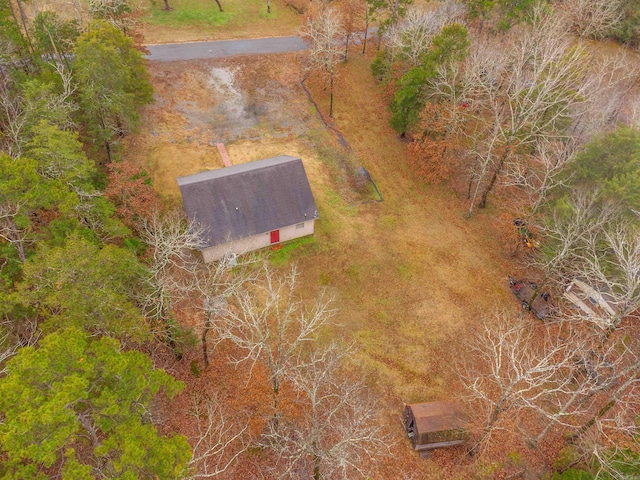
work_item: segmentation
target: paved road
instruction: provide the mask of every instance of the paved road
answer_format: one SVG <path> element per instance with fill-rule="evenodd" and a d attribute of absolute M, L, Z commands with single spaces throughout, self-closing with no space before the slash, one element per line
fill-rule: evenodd
<path fill-rule="evenodd" d="M 282 37 L 258 39 L 201 42 L 174 44 L 151 45 L 146 48 L 150 51 L 146 58 L 153 61 L 166 61 L 189 60 L 219 58 L 241 55 L 266 54 L 299 51 L 308 49 L 308 45 L 298 36 Z"/>

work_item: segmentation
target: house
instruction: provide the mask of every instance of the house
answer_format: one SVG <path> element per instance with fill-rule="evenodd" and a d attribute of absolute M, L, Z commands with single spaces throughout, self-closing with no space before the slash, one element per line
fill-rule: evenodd
<path fill-rule="evenodd" d="M 421 456 L 428 456 L 428 451 L 437 448 L 460 445 L 468 438 L 465 428 L 466 422 L 466 416 L 462 407 L 457 402 L 440 401 L 435 402 L 406 405 L 404 413 L 404 422 L 407 435 L 410 439 L 414 450 L 421 452 Z"/>
<path fill-rule="evenodd" d="M 177 179 L 188 219 L 202 226 L 205 230 L 201 252 L 205 262 L 219 260 L 230 254 L 240 254 L 308 235 L 314 234 L 314 223 L 319 215 L 301 159 L 289 156 L 278 156 L 266 159 L 186 176 Z"/>

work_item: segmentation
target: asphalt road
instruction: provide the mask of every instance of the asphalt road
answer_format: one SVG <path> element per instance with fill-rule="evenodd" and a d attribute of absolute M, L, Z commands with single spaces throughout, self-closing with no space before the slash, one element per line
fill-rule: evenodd
<path fill-rule="evenodd" d="M 266 54 L 299 51 L 310 48 L 300 37 L 294 36 L 283 37 L 256 39 L 201 42 L 173 44 L 151 45 L 146 47 L 150 53 L 146 56 L 149 60 L 165 62 L 170 61 L 221 58 L 242 55 Z"/>

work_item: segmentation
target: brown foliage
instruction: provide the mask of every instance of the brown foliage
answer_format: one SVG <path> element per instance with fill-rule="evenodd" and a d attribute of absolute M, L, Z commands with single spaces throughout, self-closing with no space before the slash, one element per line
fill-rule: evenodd
<path fill-rule="evenodd" d="M 338 7 L 342 20 L 347 40 L 354 34 L 360 31 L 364 31 L 365 25 L 366 10 L 367 6 L 364 0 L 339 0 Z"/>
<path fill-rule="evenodd" d="M 297 13 L 301 15 L 303 15 L 307 12 L 308 8 L 308 2 L 305 0 L 285 0 L 285 5 L 290 8 Z"/>
<path fill-rule="evenodd" d="M 135 229 L 140 219 L 150 219 L 159 206 L 159 200 L 151 184 L 151 179 L 146 171 L 129 161 L 124 161 L 108 164 L 108 177 L 109 183 L 105 192 L 106 196 L 115 204 L 118 215 L 126 225 Z"/>
<path fill-rule="evenodd" d="M 441 183 L 449 180 L 457 170 L 458 164 L 454 154 L 455 140 L 448 130 L 448 126 L 451 122 L 449 110 L 444 108 L 442 104 L 435 104 L 428 102 L 421 115 L 421 121 L 418 129 L 418 133 L 411 144 L 407 148 L 410 163 L 418 175 L 431 183 Z"/>

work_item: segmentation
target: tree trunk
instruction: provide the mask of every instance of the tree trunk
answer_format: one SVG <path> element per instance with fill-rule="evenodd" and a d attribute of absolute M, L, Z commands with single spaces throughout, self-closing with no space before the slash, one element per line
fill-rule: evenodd
<path fill-rule="evenodd" d="M 219 12 L 223 12 L 223 9 L 221 4 L 219 0 L 214 0 L 217 5 L 219 9 Z"/>
<path fill-rule="evenodd" d="M 478 440 L 475 444 L 469 451 L 469 455 L 474 456 L 483 440 L 485 439 L 503 411 L 503 406 L 507 399 L 503 396 L 494 408 L 491 417 L 489 421 L 483 430 Z"/>
<path fill-rule="evenodd" d="M 480 201 L 478 205 L 479 208 L 486 208 L 487 197 L 495 185 L 495 183 L 504 163 L 504 155 L 497 167 L 494 171 L 489 183 L 482 193 Z"/>
<path fill-rule="evenodd" d="M 504 150 L 501 156 L 497 166 L 494 170 L 493 174 L 489 183 L 481 195 L 481 199 L 478 205 L 479 208 L 485 208 L 488 194 L 489 194 L 495 185 L 497 178 L 501 171 L 506 161 L 508 153 L 511 147 L 512 142 L 508 141 L 504 147 Z"/>
<path fill-rule="evenodd" d="M 96 429 L 88 415 L 83 414 L 79 414 L 78 419 L 87 432 L 88 432 L 92 442 L 92 445 L 95 447 L 99 445 L 100 441 L 98 437 Z"/>
<path fill-rule="evenodd" d="M 112 158 L 110 142 L 107 140 L 104 141 L 105 145 L 105 149 L 106 151 L 108 164 L 111 164 L 112 162 Z"/>
<path fill-rule="evenodd" d="M 629 373 L 632 375 L 617 389 L 611 397 L 611 400 L 604 406 L 574 434 L 570 436 L 569 443 L 573 444 L 585 433 L 601 418 L 617 404 L 621 393 L 629 386 L 638 381 L 638 376 L 640 365 L 638 364 L 634 364 L 623 371 L 617 378 L 619 378 Z"/>
<path fill-rule="evenodd" d="M 538 435 L 533 441 L 532 439 L 531 446 L 536 447 L 548 432 L 552 426 L 556 423 L 556 419 L 552 419 Z M 563 415 L 569 408 L 580 396 L 581 392 L 579 388 L 566 403 L 561 408 L 558 413 L 559 415 Z"/>
<path fill-rule="evenodd" d="M 279 406 L 279 393 L 280 385 L 279 378 L 277 375 L 273 375 L 272 379 L 273 397 L 274 405 L 274 409 L 277 413 Z"/>
<path fill-rule="evenodd" d="M 205 369 L 209 367 L 208 351 L 207 342 L 206 338 L 211 328 L 211 313 L 207 312 L 201 340 L 202 342 L 202 347 Z"/>
<path fill-rule="evenodd" d="M 369 19 L 368 9 L 366 10 L 365 27 L 362 54 L 364 55 L 366 52 L 366 48 L 368 35 L 368 31 Z"/>
<path fill-rule="evenodd" d="M 345 53 L 344 60 L 346 63 L 348 56 L 348 49 L 350 37 L 350 34 L 347 34 L 346 36 L 345 49 Z"/>
<path fill-rule="evenodd" d="M 320 468 L 320 458 L 317 454 L 313 454 L 313 476 L 314 480 L 321 480 L 322 478 Z"/>
<path fill-rule="evenodd" d="M 24 245 L 24 241 L 17 226 L 14 221 L 13 217 L 9 216 L 2 219 L 2 222 L 4 225 L 2 229 L 5 233 L 3 234 L 4 238 L 14 245 L 17 251 L 20 261 L 24 264 L 26 260 Z"/>
<path fill-rule="evenodd" d="M 395 26 L 397 24 L 398 20 L 399 0 L 395 0 L 392 12 L 391 23 L 391 25 Z"/>
<path fill-rule="evenodd" d="M 58 59 L 61 65 L 65 65 L 69 70 L 70 68 L 65 55 L 64 57 L 59 51 L 56 45 L 49 29 L 47 27 L 46 29 L 47 33 L 54 52 Z"/>
<path fill-rule="evenodd" d="M 79 0 L 72 0 L 72 3 L 74 7 L 75 12 L 77 16 L 78 22 L 80 27 L 80 31 L 84 31 L 84 25 L 82 12 L 82 8 L 79 3 Z"/>
<path fill-rule="evenodd" d="M 28 47 L 32 55 L 35 55 L 35 51 L 29 33 L 29 29 L 27 23 L 27 17 L 25 13 L 22 5 L 21 0 L 16 0 L 17 7 L 20 13 L 21 21 L 24 28 L 24 35 L 27 40 Z"/>
<path fill-rule="evenodd" d="M 330 78 L 330 102 L 329 117 L 332 118 L 333 116 L 333 91 L 334 79 L 334 75 L 335 74 L 331 73 Z"/>

